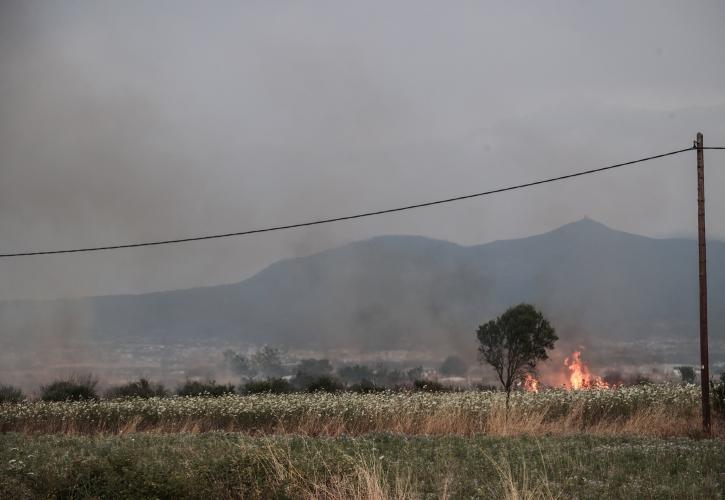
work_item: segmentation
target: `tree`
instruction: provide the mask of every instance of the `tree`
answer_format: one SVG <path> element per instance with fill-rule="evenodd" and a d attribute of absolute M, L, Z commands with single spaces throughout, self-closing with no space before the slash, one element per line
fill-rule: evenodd
<path fill-rule="evenodd" d="M 282 365 L 281 355 L 278 349 L 266 345 L 251 356 L 251 363 L 256 370 L 264 376 L 269 377 L 279 377 L 284 375 L 285 371 Z"/>
<path fill-rule="evenodd" d="M 297 367 L 296 375 L 293 381 L 294 385 L 301 389 L 306 389 L 315 383 L 322 379 L 328 380 L 332 380 L 331 374 L 334 368 L 328 359 L 302 359 L 299 363 Z"/>
<path fill-rule="evenodd" d="M 465 376 L 468 370 L 468 366 L 464 360 L 458 356 L 454 355 L 449 356 L 443 361 L 439 370 L 442 375 L 447 376 Z"/>
<path fill-rule="evenodd" d="M 223 352 L 224 361 L 226 368 L 237 375 L 244 376 L 252 375 L 254 371 L 249 360 L 244 356 L 235 352 L 230 349 L 228 349 Z"/>
<path fill-rule="evenodd" d="M 480 344 L 479 348 L 480 358 L 493 367 L 506 393 L 506 405 L 508 409 L 511 390 L 517 382 L 523 381 L 527 374 L 534 374 L 538 362 L 548 359 L 547 349 L 553 349 L 557 337 L 553 328 L 543 315 L 530 304 L 520 304 L 510 308 L 500 316 L 478 328 L 477 337 Z"/>
<path fill-rule="evenodd" d="M 687 384 L 691 384 L 695 383 L 695 376 L 696 376 L 694 368 L 691 366 L 679 366 L 674 368 L 677 370 L 681 378 L 682 383 Z"/>

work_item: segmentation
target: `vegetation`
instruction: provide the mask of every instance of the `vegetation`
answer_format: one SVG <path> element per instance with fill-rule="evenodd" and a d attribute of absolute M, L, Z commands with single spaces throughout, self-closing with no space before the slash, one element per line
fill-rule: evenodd
<path fill-rule="evenodd" d="M 415 380 L 413 386 L 415 390 L 429 392 L 445 392 L 451 389 L 437 381 L 433 380 L 419 379 L 421 380 Z"/>
<path fill-rule="evenodd" d="M 255 353 L 251 359 L 251 365 L 257 373 L 265 377 L 279 377 L 284 376 L 286 372 L 282 364 L 281 354 L 279 350 L 270 346 L 264 346 Z"/>
<path fill-rule="evenodd" d="M 46 386 L 41 387 L 41 399 L 44 401 L 71 401 L 94 400 L 98 398 L 96 391 L 97 380 L 88 374 L 84 376 L 73 376 L 67 379 L 57 380 Z"/>
<path fill-rule="evenodd" d="M 480 344 L 479 351 L 482 359 L 493 367 L 506 394 L 507 405 L 512 390 L 515 384 L 522 382 L 527 375 L 534 374 L 538 362 L 548 359 L 547 349 L 553 349 L 557 337 L 553 328 L 543 315 L 530 304 L 520 304 L 508 309 L 503 315 L 479 327 L 477 331 L 477 337 Z"/>
<path fill-rule="evenodd" d="M 182 396 L 206 396 L 217 397 L 235 393 L 235 389 L 233 384 L 217 384 L 215 380 L 201 381 L 197 381 L 187 380 L 184 384 L 177 389 L 177 395 Z"/>
<path fill-rule="evenodd" d="M 344 389 L 341 382 L 332 377 L 333 367 L 329 360 L 325 359 L 302 359 L 297 366 L 297 371 L 292 384 L 298 389 L 309 392 L 323 391 L 328 392 L 334 392 Z"/>
<path fill-rule="evenodd" d="M 279 394 L 293 393 L 294 389 L 288 381 L 282 378 L 270 378 L 265 380 L 251 380 L 241 386 L 240 391 L 243 394 L 260 394 L 264 393 Z"/>
<path fill-rule="evenodd" d="M 243 376 L 249 376 L 254 374 L 254 370 L 250 361 L 245 357 L 229 349 L 223 352 L 224 361 L 226 368 L 236 375 Z"/>
<path fill-rule="evenodd" d="M 681 378 L 682 383 L 689 384 L 695 383 L 695 376 L 696 376 L 694 368 L 691 366 L 679 366 L 674 368 L 679 374 Z"/>
<path fill-rule="evenodd" d="M 416 391 L 398 392 L 257 394 L 210 397 L 137 398 L 99 401 L 31 402 L 0 406 L 0 432 L 17 431 L 23 432 L 124 433 L 133 431 L 190 432 L 221 430 L 260 433 L 290 432 L 313 435 L 358 435 L 370 432 L 396 432 L 408 434 L 444 434 L 471 435 L 482 433 L 491 435 L 596 433 L 603 434 L 619 433 L 650 436 L 695 436 L 700 430 L 699 403 L 699 387 L 692 385 L 644 385 L 613 390 L 548 390 L 537 393 L 517 392 L 512 393 L 507 417 L 505 409 L 506 394 L 500 391 L 434 392 Z M 725 420 L 716 419 L 715 435 L 725 435 Z"/>
<path fill-rule="evenodd" d="M 0 404 L 5 403 L 18 403 L 24 400 L 25 396 L 20 389 L 10 385 L 0 385 Z"/>
<path fill-rule="evenodd" d="M 725 448 L 720 441 L 681 438 L 669 440 L 576 436 L 560 438 L 441 437 L 376 434 L 356 438 L 344 437 L 323 439 L 298 436 L 249 437 L 232 433 L 200 434 L 136 434 L 132 436 L 83 437 L 85 436 L 0 434 L 0 498 L 10 498 L 366 498 L 721 498 L 725 489 Z"/>
<path fill-rule="evenodd" d="M 329 375 L 324 375 L 308 380 L 304 387 L 306 391 L 310 393 L 323 392 L 333 393 L 342 391 L 344 387 L 340 381 Z"/>
<path fill-rule="evenodd" d="M 139 380 L 109 389 L 106 393 L 106 398 L 111 399 L 115 398 L 134 397 L 142 398 L 159 397 L 166 397 L 169 393 L 162 384 L 155 384 L 144 378 L 140 378 Z"/>
<path fill-rule="evenodd" d="M 711 381 L 710 387 L 713 410 L 720 418 L 725 419 L 725 371 L 720 376 L 719 382 Z"/>

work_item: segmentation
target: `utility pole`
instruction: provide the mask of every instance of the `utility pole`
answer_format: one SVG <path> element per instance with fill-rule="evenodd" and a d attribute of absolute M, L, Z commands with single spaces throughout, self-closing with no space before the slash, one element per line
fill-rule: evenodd
<path fill-rule="evenodd" d="M 703 432 L 710 434 L 710 429 L 709 366 L 708 341 L 707 298 L 706 238 L 705 219 L 704 168 L 703 141 L 703 134 L 698 131 L 695 143 L 697 150 L 698 203 L 698 236 L 699 258 L 699 299 L 701 375 L 702 406 Z"/>

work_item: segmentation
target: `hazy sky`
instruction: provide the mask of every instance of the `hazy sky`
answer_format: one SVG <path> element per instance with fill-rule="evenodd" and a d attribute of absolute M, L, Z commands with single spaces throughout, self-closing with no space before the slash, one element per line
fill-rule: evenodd
<path fill-rule="evenodd" d="M 292 223 L 449 197 L 595 167 L 690 146 L 699 129 L 708 144 L 725 146 L 725 2 L 598 2 L 254 1 L 0 1 L 0 248 L 1 252 L 78 247 L 174 238 Z M 692 235 L 696 226 L 695 154 L 689 153 L 636 167 L 438 208 L 280 233 L 171 246 L 86 254 L 0 259 L 0 298 L 57 297 L 169 289 L 237 281 L 278 260 L 381 234 L 416 234 L 470 244 L 540 233 L 588 215 L 615 228 L 653 236 Z M 725 152 L 705 152 L 710 237 L 725 238 Z"/>

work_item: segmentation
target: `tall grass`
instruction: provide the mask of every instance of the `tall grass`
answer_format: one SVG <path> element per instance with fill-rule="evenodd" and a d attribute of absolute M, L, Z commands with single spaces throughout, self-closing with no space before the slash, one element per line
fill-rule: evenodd
<path fill-rule="evenodd" d="M 539 394 L 521 393 L 513 397 L 507 412 L 502 394 L 493 392 L 336 394 L 260 394 L 244 396 L 228 395 L 217 397 L 136 398 L 105 401 L 30 402 L 0 405 L 0 431 L 15 431 L 29 433 L 100 433 L 123 434 L 142 431 L 195 433 L 217 430 L 243 432 L 251 434 L 298 434 L 310 436 L 359 435 L 372 432 L 390 432 L 415 435 L 469 435 L 482 434 L 497 436 L 529 435 L 614 434 L 662 437 L 697 435 L 700 423 L 697 388 L 673 386 L 653 386 L 629 389 L 578 391 L 553 391 Z M 714 435 L 725 435 L 723 422 L 719 418 L 714 425 Z"/>
<path fill-rule="evenodd" d="M 664 439 L 580 436 L 564 437 L 503 437 L 409 436 L 386 433 L 358 437 L 248 436 L 238 433 L 217 432 L 198 434 L 139 433 L 126 436 L 86 436 L 55 434 L 29 435 L 14 433 L 0 434 L 0 498 L 328 498 L 469 498 L 516 499 L 541 498 L 722 498 L 722 465 L 725 461 L 725 450 L 720 439 Z"/>

